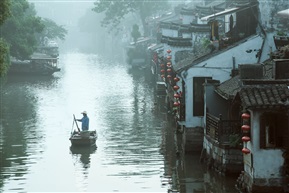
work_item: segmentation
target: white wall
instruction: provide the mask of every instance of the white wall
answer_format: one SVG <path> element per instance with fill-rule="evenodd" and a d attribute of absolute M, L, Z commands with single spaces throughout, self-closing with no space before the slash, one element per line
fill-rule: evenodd
<path fill-rule="evenodd" d="M 261 49 L 262 44 L 263 40 L 260 36 L 255 36 L 241 44 L 235 47 L 225 51 L 213 57 L 203 61 L 187 70 L 187 76 L 185 77 L 186 87 L 186 127 L 188 128 L 200 126 L 203 127 L 203 117 L 194 117 L 193 114 L 193 80 L 192 82 L 193 77 L 210 76 L 214 79 L 219 80 L 222 82 L 231 78 L 230 76 L 231 70 L 233 66 L 232 57 L 235 57 L 236 67 L 238 67 L 238 64 L 250 64 L 257 63 L 258 58 L 254 56 L 258 53 L 254 51 L 250 52 L 252 53 L 247 53 L 246 50 L 257 50 Z"/>
<path fill-rule="evenodd" d="M 284 162 L 281 149 L 260 149 L 260 117 L 262 112 L 251 111 L 250 113 L 251 117 L 251 142 L 247 142 L 247 147 L 251 152 L 251 154 L 244 155 L 245 170 L 251 177 L 256 178 L 281 178 L 280 169 Z M 250 160 L 253 160 L 253 163 L 250 162 Z M 251 159 L 251 156 L 253 156 L 253 159 Z"/>
<path fill-rule="evenodd" d="M 178 30 L 175 30 L 162 28 L 161 31 L 162 29 L 162 35 L 172 37 L 178 37 Z"/>
<path fill-rule="evenodd" d="M 196 19 L 196 16 L 194 15 L 182 15 L 182 23 L 185 24 L 189 24 Z"/>

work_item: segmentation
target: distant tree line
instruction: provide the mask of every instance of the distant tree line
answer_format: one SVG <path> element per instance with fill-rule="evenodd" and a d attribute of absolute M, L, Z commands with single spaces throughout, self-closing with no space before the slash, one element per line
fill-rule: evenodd
<path fill-rule="evenodd" d="M 45 37 L 52 39 L 59 39 L 64 40 L 67 30 L 62 26 L 57 25 L 55 22 L 49 19 L 42 18 L 37 15 L 34 5 L 30 3 L 26 0 L 1 0 L 0 3 L 0 77 L 4 76 L 7 72 L 9 68 L 10 62 L 10 56 L 14 57 L 21 60 L 29 59 L 30 56 L 36 51 L 37 47 L 41 44 Z"/>
<path fill-rule="evenodd" d="M 144 31 L 144 35 L 147 35 L 147 27 L 146 29 L 147 22 L 147 18 L 154 15 L 159 13 L 162 12 L 168 11 L 170 7 L 169 2 L 168 0 L 157 1 L 147 0 L 140 0 L 142 1 L 137 0 L 115 1 L 99 0 L 94 3 L 94 7 L 95 8 L 91 9 L 97 13 L 104 13 L 105 16 L 101 22 L 103 26 L 108 28 L 111 27 L 115 28 L 117 26 L 121 23 L 121 21 L 125 19 L 127 15 L 134 13 L 139 18 Z"/>

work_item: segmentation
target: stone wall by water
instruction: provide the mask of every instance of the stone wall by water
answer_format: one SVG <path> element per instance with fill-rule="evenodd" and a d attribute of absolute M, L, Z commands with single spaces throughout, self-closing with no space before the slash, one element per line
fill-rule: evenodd
<path fill-rule="evenodd" d="M 201 159 L 207 163 L 208 167 L 209 167 L 223 174 L 240 174 L 243 169 L 243 156 L 240 148 L 233 148 L 228 145 L 219 145 L 213 142 L 205 136 L 203 144 L 204 150 L 203 148 Z"/>

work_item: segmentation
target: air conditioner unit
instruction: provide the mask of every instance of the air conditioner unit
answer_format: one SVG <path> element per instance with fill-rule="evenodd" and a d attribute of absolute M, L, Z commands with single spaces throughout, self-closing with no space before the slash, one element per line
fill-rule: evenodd
<path fill-rule="evenodd" d="M 239 64 L 239 67 L 240 79 L 262 79 L 263 77 L 264 72 L 263 71 L 263 65 L 256 63 L 258 64 Z"/>

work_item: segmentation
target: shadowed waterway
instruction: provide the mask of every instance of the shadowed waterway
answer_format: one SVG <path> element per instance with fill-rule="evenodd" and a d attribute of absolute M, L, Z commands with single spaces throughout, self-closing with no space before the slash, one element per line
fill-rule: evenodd
<path fill-rule="evenodd" d="M 237 192 L 234 188 L 234 178 L 226 178 L 214 175 L 206 170 L 199 162 L 199 156 L 187 155 L 183 157 L 178 157 L 175 152 L 174 137 L 174 131 L 162 100 L 155 97 L 152 81 L 141 72 L 130 71 L 127 65 L 117 60 L 111 60 L 95 55 L 76 53 L 69 53 L 61 56 L 60 61 L 61 72 L 55 74 L 51 77 L 8 77 L 6 84 L 1 89 L 0 144 L 1 157 L 0 162 L 0 192 L 143 192 L 167 192 L 173 190 L 181 192 L 231 193 Z M 98 133 L 97 147 L 87 148 L 72 148 L 69 140 L 70 132 L 76 128 L 72 120 L 74 114 L 79 119 L 83 110 L 87 110 L 90 121 L 90 131 L 95 129 Z"/>

